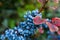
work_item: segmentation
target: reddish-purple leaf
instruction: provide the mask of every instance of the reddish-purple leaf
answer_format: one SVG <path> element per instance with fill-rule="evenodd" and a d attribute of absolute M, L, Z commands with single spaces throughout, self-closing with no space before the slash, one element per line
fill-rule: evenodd
<path fill-rule="evenodd" d="M 60 28 L 58 32 L 57 30 L 58 35 L 60 35 Z"/>
<path fill-rule="evenodd" d="M 55 25 L 60 27 L 60 18 L 54 17 L 56 18 L 52 18 L 52 23 Z"/>
<path fill-rule="evenodd" d="M 38 29 L 39 33 L 43 34 L 44 32 L 43 27 L 41 27 Z"/>
<path fill-rule="evenodd" d="M 58 27 L 48 22 L 45 23 L 48 25 L 48 26 L 51 32 L 54 32 L 58 31 Z"/>
<path fill-rule="evenodd" d="M 35 25 L 37 25 L 41 24 L 45 22 L 45 20 L 40 18 L 40 16 L 35 16 L 37 17 L 34 17 L 33 21 Z"/>

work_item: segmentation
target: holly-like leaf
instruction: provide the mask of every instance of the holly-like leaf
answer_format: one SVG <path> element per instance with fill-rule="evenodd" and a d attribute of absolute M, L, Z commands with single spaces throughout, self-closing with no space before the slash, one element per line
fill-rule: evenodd
<path fill-rule="evenodd" d="M 60 27 L 60 18 L 56 17 L 54 18 L 52 18 L 52 23 L 55 25 Z"/>
<path fill-rule="evenodd" d="M 45 22 L 45 20 L 40 18 L 40 16 L 35 16 L 37 17 L 34 17 L 33 21 L 35 25 L 37 25 L 41 24 Z"/>
<path fill-rule="evenodd" d="M 59 28 L 55 25 L 51 24 L 53 23 L 47 22 L 46 23 L 48 26 L 51 32 L 55 32 L 59 30 Z"/>

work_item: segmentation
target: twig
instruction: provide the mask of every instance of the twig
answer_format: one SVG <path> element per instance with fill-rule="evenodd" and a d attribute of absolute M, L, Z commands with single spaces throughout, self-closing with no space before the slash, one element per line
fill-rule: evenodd
<path fill-rule="evenodd" d="M 42 8 L 39 9 L 39 12 L 43 12 L 42 11 L 45 7 L 45 6 L 48 2 L 48 0 L 46 0 L 42 7 Z"/>

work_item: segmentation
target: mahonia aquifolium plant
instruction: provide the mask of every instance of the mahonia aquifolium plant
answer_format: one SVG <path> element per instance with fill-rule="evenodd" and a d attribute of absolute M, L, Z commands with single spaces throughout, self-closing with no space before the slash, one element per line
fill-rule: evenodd
<path fill-rule="evenodd" d="M 56 36 L 56 38 L 54 35 L 56 31 L 57 35 L 60 35 L 60 29 L 59 31 L 60 23 L 60 18 L 57 18 L 57 17 L 50 19 L 52 20 L 48 19 L 43 19 L 42 17 L 42 13 L 38 13 L 40 12 L 38 10 L 34 10 L 32 11 L 26 11 L 28 12 L 24 15 L 25 21 L 24 22 L 20 22 L 18 26 L 13 28 L 14 29 L 9 29 L 5 30 L 4 34 L 1 34 L 0 36 L 0 40 L 32 40 L 31 37 L 32 36 L 36 33 L 36 31 L 37 29 L 39 33 L 42 34 L 44 33 L 44 28 L 48 29 L 50 30 L 46 31 L 46 35 L 47 33 L 48 35 L 46 40 L 49 40 L 50 38 L 54 38 L 58 40 L 60 39 L 60 36 Z M 38 39 L 33 39 L 36 40 Z"/>

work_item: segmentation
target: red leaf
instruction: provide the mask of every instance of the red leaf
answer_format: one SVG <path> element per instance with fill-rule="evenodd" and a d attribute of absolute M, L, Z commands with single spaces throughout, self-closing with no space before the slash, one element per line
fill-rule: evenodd
<path fill-rule="evenodd" d="M 54 17 L 56 18 L 52 18 L 52 23 L 57 26 L 60 26 L 60 18 Z"/>
<path fill-rule="evenodd" d="M 54 32 L 58 31 L 58 27 L 48 22 L 45 23 L 48 25 L 48 26 L 51 32 Z"/>
<path fill-rule="evenodd" d="M 60 30 L 56 32 L 58 33 L 59 36 L 60 34 Z"/>
<path fill-rule="evenodd" d="M 39 33 L 43 34 L 44 32 L 43 27 L 41 27 L 38 29 Z"/>
<path fill-rule="evenodd" d="M 35 16 L 37 17 L 34 17 L 33 21 L 35 25 L 37 25 L 41 24 L 45 22 L 45 20 L 40 18 L 40 16 Z"/>

